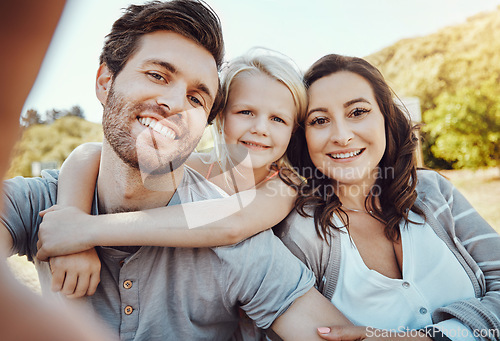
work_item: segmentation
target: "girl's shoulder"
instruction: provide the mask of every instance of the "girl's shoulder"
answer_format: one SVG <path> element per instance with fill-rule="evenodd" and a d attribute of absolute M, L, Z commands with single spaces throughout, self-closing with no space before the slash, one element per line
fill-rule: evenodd
<path fill-rule="evenodd" d="M 206 177 L 209 172 L 209 170 L 213 167 L 213 163 L 211 163 L 207 160 L 210 160 L 210 155 L 206 153 L 196 153 L 196 152 L 191 154 L 186 162 L 188 166 L 196 171 Z"/>

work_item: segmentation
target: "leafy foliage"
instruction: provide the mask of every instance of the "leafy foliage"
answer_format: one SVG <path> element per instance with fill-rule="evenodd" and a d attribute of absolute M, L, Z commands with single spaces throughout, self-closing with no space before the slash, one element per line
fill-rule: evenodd
<path fill-rule="evenodd" d="M 496 86 L 497 80 L 495 76 L 491 81 L 484 83 L 479 89 L 463 88 L 452 94 L 445 92 L 435 99 L 436 107 L 427 112 L 427 119 L 429 123 L 424 128 L 435 142 L 431 149 L 433 154 L 451 163 L 454 168 L 475 168 L 483 166 L 500 166 L 500 104 L 498 100 L 500 93 Z"/>
<path fill-rule="evenodd" d="M 11 163 L 11 166 L 7 174 L 8 178 L 20 175 L 23 176 L 31 176 L 31 166 L 33 162 L 55 161 L 60 165 L 75 147 L 83 143 L 94 141 L 102 141 L 102 128 L 100 124 L 87 121 L 79 117 L 69 115 L 56 120 L 51 124 L 35 124 L 24 129 L 22 136 L 14 148 L 14 156 Z"/>
<path fill-rule="evenodd" d="M 500 86 L 498 80 L 492 80 L 492 75 L 500 75 L 500 7 L 496 11 L 480 14 L 470 18 L 463 24 L 445 28 L 431 35 L 403 40 L 366 58 L 381 70 L 387 80 L 399 96 L 414 96 L 419 98 L 422 104 L 423 120 L 428 126 L 424 130 L 424 158 L 428 167 L 475 167 L 487 165 L 498 164 L 498 151 L 491 145 L 498 142 L 498 125 L 494 125 L 498 118 L 498 106 L 500 96 L 494 97 L 493 93 L 500 93 Z M 456 155 L 460 151 L 463 157 Z M 469 129 L 463 130 L 464 124 Z"/>
<path fill-rule="evenodd" d="M 22 115 L 21 120 L 21 124 L 25 127 L 29 127 L 35 124 L 49 124 L 54 123 L 57 119 L 68 116 L 72 116 L 81 118 L 85 119 L 84 113 L 80 106 L 76 105 L 68 110 L 62 110 L 54 109 L 48 110 L 45 114 L 45 121 L 41 116 L 36 109 L 30 109 L 26 111 L 26 113 Z"/>

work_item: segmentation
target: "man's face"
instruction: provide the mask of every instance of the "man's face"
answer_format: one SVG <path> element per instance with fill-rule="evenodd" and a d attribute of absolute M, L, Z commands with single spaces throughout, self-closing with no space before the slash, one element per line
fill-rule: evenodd
<path fill-rule="evenodd" d="M 111 82 L 105 103 L 103 125 L 105 137 L 122 161 L 134 168 L 150 174 L 164 174 L 181 166 L 194 149 L 202 135 L 217 91 L 218 83 L 217 67 L 214 59 L 208 51 L 191 40 L 171 31 L 158 31 L 143 36 L 138 43 L 137 50 L 130 58 L 124 67 Z"/>

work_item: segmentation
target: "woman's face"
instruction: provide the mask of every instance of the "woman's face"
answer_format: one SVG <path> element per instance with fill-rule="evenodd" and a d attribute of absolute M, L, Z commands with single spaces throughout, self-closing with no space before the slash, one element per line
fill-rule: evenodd
<path fill-rule="evenodd" d="M 310 157 L 315 166 L 325 175 L 341 184 L 350 185 L 355 184 L 365 186 L 369 189 L 374 184 L 378 174 L 377 167 L 384 153 L 386 145 L 384 118 L 380 110 L 369 82 L 356 73 L 341 71 L 319 79 L 312 84 L 309 89 L 309 99 L 308 116 L 306 120 L 306 136 Z"/>
<path fill-rule="evenodd" d="M 292 95 L 286 86 L 274 79 L 261 73 L 257 74 L 244 73 L 235 78 L 231 87 L 227 104 L 223 114 L 225 115 L 224 129 L 225 139 L 232 160 L 242 160 L 241 153 L 243 152 L 245 158 L 242 162 L 243 167 L 258 169 L 266 167 L 281 158 L 287 149 L 294 126 L 296 111 Z M 233 155 L 237 150 L 240 156 Z"/>

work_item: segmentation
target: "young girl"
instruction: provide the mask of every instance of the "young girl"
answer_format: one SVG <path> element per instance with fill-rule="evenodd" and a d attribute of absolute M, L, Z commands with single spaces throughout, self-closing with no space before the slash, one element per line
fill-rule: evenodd
<path fill-rule="evenodd" d="M 280 227 L 278 235 L 295 255 L 312 268 L 316 275 L 318 288 L 353 324 L 402 332 L 389 335 L 393 338 L 408 336 L 407 331 L 427 328 L 427 337 L 460 340 L 499 340 L 500 321 L 500 237 L 478 214 L 452 185 L 436 172 L 416 169 L 414 154 L 417 142 L 408 118 L 394 102 L 390 89 L 377 69 L 362 59 L 329 54 L 316 62 L 305 75 L 305 82 L 308 87 L 309 105 L 306 119 L 294 137 L 295 151 L 289 154 L 292 163 L 307 180 L 307 185 L 301 189 L 297 212 L 292 213 Z M 362 339 L 376 335 L 374 329 L 345 327 L 340 334 L 335 328 L 322 328 L 318 331 L 327 339 Z"/>
<path fill-rule="evenodd" d="M 83 145 L 76 149 L 65 163 L 60 173 L 58 195 L 58 204 L 73 207 L 49 209 L 40 228 L 39 259 L 51 257 L 54 290 L 60 290 L 71 298 L 93 293 L 99 281 L 99 263 L 93 247 L 99 245 L 113 246 L 138 245 L 180 247 L 207 247 L 233 244 L 271 227 L 283 219 L 293 207 L 295 192 L 279 178 L 286 176 L 283 170 L 289 166 L 285 153 L 292 133 L 296 126 L 297 116 L 305 113 L 307 98 L 300 74 L 288 61 L 273 54 L 257 54 L 253 52 L 229 63 L 225 70 L 222 85 L 224 108 L 216 119 L 216 149 L 218 155 L 193 154 L 187 164 L 202 174 L 229 194 L 227 198 L 190 203 L 143 211 L 95 216 L 88 215 L 94 194 L 93 190 L 98 169 L 100 145 Z M 73 261 L 93 267 L 88 270 L 74 270 Z M 53 257 L 90 249 L 81 254 L 59 257 Z"/>

